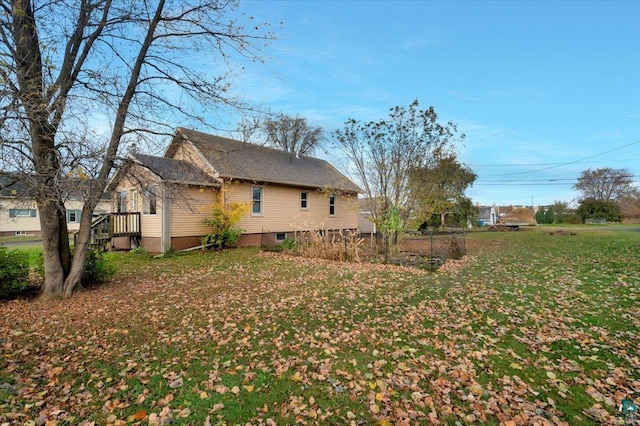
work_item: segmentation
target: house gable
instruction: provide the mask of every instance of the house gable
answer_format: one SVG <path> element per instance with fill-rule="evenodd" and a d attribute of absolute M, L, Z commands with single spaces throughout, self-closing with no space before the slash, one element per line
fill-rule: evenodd
<path fill-rule="evenodd" d="M 204 158 L 211 168 L 217 172 L 221 178 L 228 180 L 240 180 L 252 182 L 259 182 L 317 189 L 329 189 L 338 191 L 358 193 L 362 190 L 326 161 L 306 156 L 301 156 L 275 149 L 243 142 L 186 129 L 179 128 L 165 155 L 173 157 L 177 156 L 186 160 L 188 156 L 196 161 L 200 158 Z"/>
<path fill-rule="evenodd" d="M 178 129 L 163 157 L 132 153 L 112 181 L 110 188 L 123 191 L 137 189 L 141 199 L 144 185 L 158 185 L 162 199 L 158 204 L 157 215 L 141 217 L 141 243 L 153 250 L 178 249 L 195 246 L 210 229 L 202 224 L 202 219 L 211 215 L 210 207 L 216 203 L 237 201 L 250 204 L 250 213 L 236 225 L 244 231 L 240 245 L 258 244 L 300 231 L 325 230 L 357 230 L 357 199 L 358 187 L 326 161 L 304 156 L 300 157 L 285 152 L 184 129 Z"/>

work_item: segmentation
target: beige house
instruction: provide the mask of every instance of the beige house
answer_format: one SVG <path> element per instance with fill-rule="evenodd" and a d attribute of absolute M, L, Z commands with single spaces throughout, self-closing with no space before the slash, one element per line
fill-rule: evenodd
<path fill-rule="evenodd" d="M 202 236 L 212 230 L 201 221 L 210 216 L 211 206 L 217 203 L 242 202 L 249 204 L 249 212 L 237 225 L 244 231 L 238 245 L 271 245 L 292 237 L 295 233 L 310 231 L 334 232 L 347 230 L 356 231 L 358 227 L 357 186 L 326 161 L 190 130 L 179 128 L 162 158 L 132 152 L 109 186 L 115 197 L 115 211 L 119 213 L 139 213 L 139 243 L 153 253 L 199 246 Z M 115 248 L 128 248 L 137 239 L 120 237 L 113 242 Z"/>
<path fill-rule="evenodd" d="M 36 204 L 27 186 L 21 183 L 17 183 L 9 178 L 1 178 L 0 183 L 0 236 L 16 236 L 41 235 L 40 219 Z M 77 182 L 70 180 L 66 182 L 70 189 L 65 202 L 67 226 L 70 233 L 79 229 L 81 211 L 84 205 L 81 192 L 77 190 L 80 186 Z M 111 209 L 111 201 L 108 197 L 100 200 L 95 210 L 96 214 L 108 213 Z"/>

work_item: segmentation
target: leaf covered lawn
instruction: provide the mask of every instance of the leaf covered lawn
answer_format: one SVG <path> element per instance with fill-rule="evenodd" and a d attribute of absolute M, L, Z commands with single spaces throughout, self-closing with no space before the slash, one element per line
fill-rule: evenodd
<path fill-rule="evenodd" d="M 640 404 L 640 233 L 579 231 L 577 235 L 549 235 L 539 232 L 470 234 L 471 259 L 441 274 L 381 265 L 336 263 L 293 258 L 246 249 L 155 259 L 138 254 L 112 254 L 120 269 L 113 282 L 75 295 L 71 300 L 18 300 L 0 303 L 0 424 L 473 424 L 615 424 L 619 401 L 630 397 Z"/>

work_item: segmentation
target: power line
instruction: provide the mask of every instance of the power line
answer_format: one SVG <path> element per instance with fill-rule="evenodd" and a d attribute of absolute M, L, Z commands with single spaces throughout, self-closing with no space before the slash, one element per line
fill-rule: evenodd
<path fill-rule="evenodd" d="M 538 169 L 526 171 L 509 173 L 501 174 L 497 176 L 507 176 L 525 174 L 538 172 L 552 169 L 564 166 L 575 164 L 603 155 L 626 148 L 633 145 L 640 143 L 640 139 L 627 144 L 602 152 L 589 156 L 578 159 L 570 162 L 560 163 L 546 167 Z"/>
<path fill-rule="evenodd" d="M 483 164 L 468 164 L 469 167 L 516 167 L 539 166 L 545 166 L 564 165 L 568 163 L 554 162 L 552 163 L 505 163 Z M 640 159 L 640 157 L 630 157 L 632 158 L 620 159 L 612 159 L 606 161 L 608 162 L 627 162 L 631 160 L 635 160 Z M 590 162 L 584 161 L 578 161 L 574 163 L 588 163 Z"/>
<path fill-rule="evenodd" d="M 582 178 L 579 177 L 577 178 L 558 178 L 536 179 L 481 179 L 480 181 L 484 182 L 501 183 L 499 182 L 508 183 L 513 183 L 522 182 L 526 183 L 531 182 L 558 182 L 565 181 L 576 182 Z M 612 177 L 607 177 L 592 179 L 585 179 L 588 180 L 595 180 L 602 183 L 616 183 L 618 178 L 630 179 L 634 179 L 640 177 L 640 175 L 628 174 L 630 175 L 623 175 Z"/>
<path fill-rule="evenodd" d="M 512 182 L 514 183 L 506 182 L 501 183 L 495 182 L 486 183 L 480 182 L 476 182 L 473 186 L 524 186 L 572 186 L 576 183 L 572 182 L 549 182 L 545 183 L 527 182 Z M 635 184 L 640 183 L 640 181 L 633 181 L 629 183 Z"/>

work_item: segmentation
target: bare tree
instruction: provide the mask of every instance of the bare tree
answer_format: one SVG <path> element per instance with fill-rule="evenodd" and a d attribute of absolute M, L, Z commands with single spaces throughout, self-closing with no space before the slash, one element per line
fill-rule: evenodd
<path fill-rule="evenodd" d="M 256 113 L 245 114 L 237 125 L 235 133 L 238 133 L 242 142 L 258 144 L 259 145 L 264 145 L 265 143 L 263 139 L 261 130 L 263 125 L 262 122 L 262 118 Z"/>
<path fill-rule="evenodd" d="M 394 217 L 397 210 L 402 222 L 406 222 L 416 209 L 416 200 L 410 195 L 409 178 L 413 170 L 435 167 L 440 159 L 451 154 L 455 144 L 462 141 L 464 135 L 458 136 L 456 125 L 452 123 L 441 124 L 433 107 L 423 110 L 419 110 L 419 104 L 416 99 L 408 108 L 398 106 L 391 109 L 388 118 L 375 122 L 364 123 L 351 119 L 346 122 L 344 128 L 334 132 L 334 138 L 347 160 L 351 173 L 364 190 L 373 221 L 379 229 L 385 229 L 384 221 Z"/>
<path fill-rule="evenodd" d="M 620 198 L 632 193 L 633 189 L 633 175 L 629 170 L 625 169 L 599 168 L 601 169 L 590 169 L 584 170 L 578 178 L 574 188 L 581 193 L 580 199 L 583 200 L 591 198 L 595 200 L 609 202 L 611 201 L 616 202 Z"/>
<path fill-rule="evenodd" d="M 263 123 L 263 129 L 267 137 L 268 143 L 281 150 L 299 155 L 311 155 L 323 139 L 323 131 L 321 127 L 317 126 L 310 126 L 305 118 L 298 116 L 290 116 L 281 114 L 274 118 L 266 118 Z"/>
<path fill-rule="evenodd" d="M 166 118 L 203 122 L 203 118 L 193 112 L 187 99 L 206 106 L 224 105 L 236 108 L 242 107 L 240 100 L 231 95 L 229 83 L 234 59 L 261 60 L 262 44 L 274 38 L 263 25 L 251 21 L 248 31 L 239 19 L 235 0 L 0 0 L 0 51 L 2 55 L 0 102 L 0 159 L 6 172 L 27 171 L 19 174 L 32 191 L 38 207 L 43 239 L 45 275 L 43 294 L 71 295 L 79 286 L 89 242 L 92 213 L 118 160 L 122 142 L 137 136 L 167 134 L 174 125 Z M 65 215 L 63 179 L 71 173 L 86 178 L 84 206 L 73 259 L 70 253 Z M 100 123 L 108 123 L 109 135 L 100 139 L 99 134 L 89 130 Z"/>

